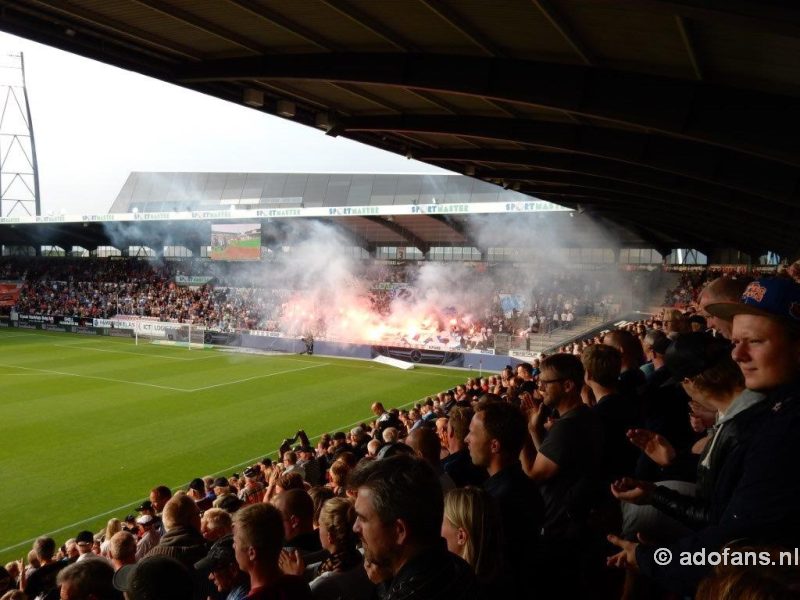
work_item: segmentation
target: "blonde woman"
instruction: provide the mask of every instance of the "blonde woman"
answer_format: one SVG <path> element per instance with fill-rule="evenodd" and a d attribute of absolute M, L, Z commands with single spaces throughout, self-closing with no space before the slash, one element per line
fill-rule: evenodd
<path fill-rule="evenodd" d="M 113 518 L 108 521 L 103 537 L 103 541 L 100 546 L 100 554 L 106 558 L 110 558 L 109 551 L 109 545 L 111 538 L 115 534 L 122 530 L 122 523 L 118 518 Z"/>
<path fill-rule="evenodd" d="M 280 567 L 286 574 L 301 575 L 305 573 L 311 579 L 310 586 L 313 597 L 317 600 L 335 600 L 341 598 L 352 600 L 369 600 L 373 597 L 375 585 L 368 578 L 364 565 L 364 560 L 357 548 L 358 536 L 353 532 L 356 516 L 353 502 L 347 498 L 335 497 L 324 502 L 319 516 L 319 534 L 322 547 L 331 555 L 325 561 L 311 565 L 306 569 L 303 559 L 298 551 L 283 551 L 280 558 Z"/>
<path fill-rule="evenodd" d="M 474 570 L 480 584 L 490 584 L 498 581 L 502 569 L 501 524 L 497 510 L 490 496 L 481 488 L 469 486 L 452 490 L 445 495 L 442 537 L 446 539 L 448 550 L 464 559 Z"/>

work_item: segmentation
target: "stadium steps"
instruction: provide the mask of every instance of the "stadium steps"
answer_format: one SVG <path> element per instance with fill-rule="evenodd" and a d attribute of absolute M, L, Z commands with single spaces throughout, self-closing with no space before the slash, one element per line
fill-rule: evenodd
<path fill-rule="evenodd" d="M 577 317 L 570 329 L 559 328 L 547 334 L 535 334 L 530 340 L 530 347 L 528 348 L 526 343 L 520 344 L 516 343 L 514 349 L 525 350 L 529 350 L 535 352 L 551 352 L 553 348 L 559 347 L 576 338 L 582 338 L 585 333 L 591 331 L 607 320 L 597 316 L 588 316 L 586 317 Z M 496 345 L 496 353 L 499 354 L 508 352 L 501 352 Z"/>

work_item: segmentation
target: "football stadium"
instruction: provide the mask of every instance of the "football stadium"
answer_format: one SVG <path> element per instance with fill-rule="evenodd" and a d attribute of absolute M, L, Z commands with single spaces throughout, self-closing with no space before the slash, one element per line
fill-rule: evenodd
<path fill-rule="evenodd" d="M 180 160 L 132 160 L 98 212 L 54 197 L 49 176 L 68 153 L 40 129 L 22 54 L 0 62 L 0 473 L 8 483 L 0 505 L 0 600 L 223 599 L 472 599 L 494 597 L 641 599 L 791 598 L 800 587 L 800 294 L 799 193 L 800 9 L 778 3 L 673 1 L 273 0 L 117 0 L 0 1 L 0 35 L 88 59 L 122 74 L 223 104 L 207 115 L 225 138 L 192 143 Z M 291 168 L 259 168 L 239 149 L 223 105 L 270 124 Z M 339 139 L 420 167 L 386 170 L 349 155 Z M 89 194 L 104 176 L 90 167 L 66 178 Z M 298 137 L 316 134 L 319 147 L 280 141 L 277 122 Z M 212 144 L 233 158 L 218 169 L 204 154 Z M 100 109 L 93 127 L 115 128 Z"/>

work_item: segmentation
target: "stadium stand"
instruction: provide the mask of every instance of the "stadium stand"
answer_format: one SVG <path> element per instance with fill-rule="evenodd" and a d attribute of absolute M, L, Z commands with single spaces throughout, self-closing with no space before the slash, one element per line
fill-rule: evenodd
<path fill-rule="evenodd" d="M 794 538 L 796 477 L 789 475 L 798 436 L 784 434 L 796 425 L 796 391 L 798 342 L 793 303 L 800 303 L 800 285 L 785 275 L 754 280 L 740 297 L 704 305 L 703 311 L 733 322 L 734 350 L 720 331 L 708 333 L 694 306 L 684 313 L 668 307 L 660 314 L 570 344 L 538 360 L 439 392 L 405 411 L 373 404 L 374 419 L 347 431 L 324 435 L 315 449 L 302 429 L 284 443 L 278 455 L 246 467 L 241 475 L 194 481 L 185 492 L 155 486 L 136 518 L 131 516 L 95 536 L 78 537 L 80 555 L 44 536 L 34 543 L 30 564 L 10 562 L 0 576 L 0 585 L 37 594 L 72 584 L 87 557 L 113 561 L 117 589 L 131 589 L 131 578 L 171 556 L 184 564 L 187 594 L 198 593 L 206 577 L 226 597 L 262 597 L 279 589 L 285 598 L 390 597 L 410 588 L 420 597 L 474 598 L 491 593 L 524 594 L 530 591 L 532 566 L 523 556 L 536 556 L 540 597 L 629 597 L 623 590 L 637 589 L 639 597 L 668 598 L 670 592 L 687 595 L 715 588 L 728 573 L 705 563 L 665 563 L 662 552 L 721 554 L 723 545 L 746 537 L 759 540 L 757 547 L 729 546 L 725 552 L 789 560 L 788 546 Z M 796 571 L 781 570 L 771 581 L 781 591 L 797 585 Z M 630 366 L 638 374 L 639 387 L 624 384 Z M 755 339 L 768 339 L 776 350 L 764 354 Z M 633 365 L 622 356 L 632 354 L 621 339 L 635 340 Z M 691 281 L 720 279 L 707 271 Z M 386 525 L 401 522 L 404 534 Z M 150 550 L 135 554 L 133 543 Z"/>
<path fill-rule="evenodd" d="M 297 289 L 254 287 L 234 267 L 205 260 L 156 261 L 139 259 L 35 258 L 0 258 L 0 279 L 22 283 L 15 303 L 0 307 L 0 314 L 70 317 L 87 322 L 93 319 L 110 319 L 120 315 L 149 318 L 165 322 L 190 323 L 221 332 L 264 330 L 300 337 L 309 331 L 289 317 L 307 290 Z M 429 340 L 439 344 L 442 337 L 455 341 L 449 347 L 491 349 L 503 354 L 512 349 L 535 350 L 555 345 L 561 338 L 620 314 L 632 293 L 620 290 L 618 273 L 611 284 L 609 272 L 578 271 L 570 273 L 542 270 L 539 278 L 529 283 L 518 281 L 510 290 L 508 282 L 518 278 L 513 269 L 500 265 L 480 274 L 483 280 L 505 293 L 484 295 L 492 303 L 470 313 L 453 306 L 437 306 L 438 322 L 430 324 Z M 394 304 L 413 304 L 419 267 L 412 265 L 392 265 L 368 262 L 363 265 L 359 283 L 377 320 L 392 313 Z M 425 333 L 385 332 L 380 339 L 352 338 L 340 341 L 370 341 L 401 346 L 425 346 Z M 328 335 L 323 314 L 305 319 L 313 323 L 313 336 L 318 339 L 337 339 L 338 331 Z M 205 284 L 188 286 L 179 284 L 180 276 L 190 277 L 202 272 Z M 628 280 L 642 273 L 621 273 Z"/>
<path fill-rule="evenodd" d="M 551 336 L 558 350 L 440 392 L 406 411 L 373 403 L 374 421 L 324 436 L 315 449 L 300 430 L 278 456 L 249 466 L 243 475 L 211 479 L 174 494 L 159 485 L 125 527 L 151 546 L 138 562 L 109 541 L 115 587 L 130 597 L 206 598 L 205 575 L 219 598 L 605 598 L 793 598 L 798 592 L 800 409 L 800 288 L 792 268 L 774 278 L 735 265 L 720 284 L 719 274 L 687 269 L 658 293 L 659 312 L 647 318 L 620 316 L 616 326 L 568 319 L 591 299 L 592 313 L 611 318 L 616 302 L 570 281 L 523 290 L 537 307 L 534 315 L 515 315 L 486 302 L 474 323 L 496 351 L 512 350 L 521 328 Z M 184 2 L 176 0 L 60 3 L 18 0 L 3 3 L 0 28 L 32 39 L 454 171 L 479 181 L 400 197 L 433 215 L 406 223 L 359 216 L 354 229 L 380 229 L 395 249 L 427 255 L 432 247 L 413 227 L 446 228 L 448 243 L 466 244 L 466 219 L 446 219 L 466 197 L 510 189 L 572 207 L 561 221 L 598 219 L 631 237 L 604 248 L 618 265 L 623 251 L 668 257 L 686 248 L 714 263 L 771 263 L 797 256 L 799 8 L 780 2 L 663 1 L 402 2 Z M 231 272 L 189 290 L 172 288 L 171 276 L 198 263 L 162 266 L 84 263 L 49 264 L 3 265 L 7 278 L 26 281 L 17 307 L 45 316 L 51 311 L 101 319 L 124 313 L 204 323 L 208 327 L 281 329 L 283 293 L 262 294 Z M 110 596 L 108 566 L 93 557 L 103 547 L 83 530 L 59 549 L 51 537 L 35 540 L 28 563 L 12 563 L 0 572 L 0 591 L 69 599 Z M 291 189 L 312 188 L 314 206 L 372 209 L 372 195 L 396 198 L 386 178 L 273 173 Z M 55 241 L 105 244 L 103 222 L 78 222 L 1 230 L 5 244 L 31 248 Z M 249 200 L 276 212 L 302 205 L 299 194 L 270 193 L 265 178 L 208 173 L 209 188 L 220 201 L 226 189 L 257 189 Z M 155 193 L 155 210 L 189 210 L 180 194 Z M 201 513 L 227 531 L 209 548 Z M 384 288 L 370 300 L 379 315 L 388 310 L 393 295 Z M 149 228 L 147 243 L 163 242 L 168 226 Z M 150 195 L 137 174 L 127 191 Z M 376 278 L 376 282 L 403 283 L 403 273 Z M 463 246 L 489 263 L 489 251 Z M 323 204 L 323 187 L 339 199 Z"/>

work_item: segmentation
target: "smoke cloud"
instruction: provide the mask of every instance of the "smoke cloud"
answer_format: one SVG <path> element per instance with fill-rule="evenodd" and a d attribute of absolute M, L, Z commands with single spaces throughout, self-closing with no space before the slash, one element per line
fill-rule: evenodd
<path fill-rule="evenodd" d="M 560 282 L 567 278 L 573 287 L 558 300 L 563 303 L 579 287 L 579 292 L 629 306 L 633 302 L 630 277 L 621 275 L 614 264 L 607 264 L 602 272 L 592 273 L 575 268 L 578 261 L 565 247 L 569 245 L 599 249 L 617 246 L 610 233 L 584 215 L 569 216 L 565 213 L 543 215 L 526 213 L 521 215 L 477 216 L 467 220 L 467 234 L 484 253 L 490 248 L 507 248 L 516 253 L 511 261 L 486 262 L 460 262 L 408 261 L 403 282 L 378 290 L 371 287 L 390 278 L 386 268 L 353 255 L 354 241 L 345 228 L 324 222 L 305 219 L 265 221 L 261 237 L 268 248 L 261 251 L 266 260 L 256 263 L 209 263 L 202 267 L 234 287 L 259 288 L 266 329 L 275 327 L 291 335 L 309 335 L 349 341 L 392 344 L 400 339 L 413 343 L 449 343 L 450 329 L 458 329 L 466 335 L 477 333 L 475 325 L 499 310 L 501 294 L 517 297 L 519 313 L 527 313 L 543 292 L 557 296 Z M 108 227 L 109 235 L 130 240 L 152 238 L 151 223 Z M 187 237 L 183 224 L 170 224 L 171 233 L 163 238 L 163 245 Z M 198 232 L 196 223 L 186 223 L 196 237 L 209 236 L 204 230 Z"/>

